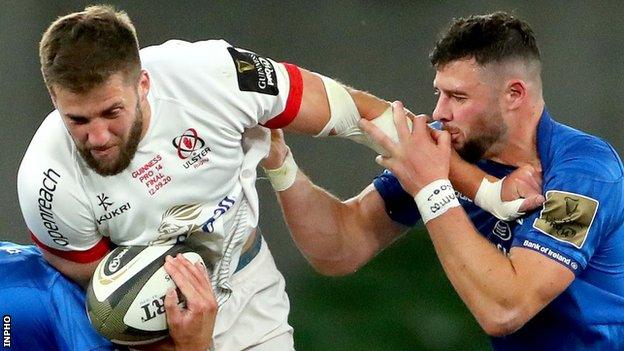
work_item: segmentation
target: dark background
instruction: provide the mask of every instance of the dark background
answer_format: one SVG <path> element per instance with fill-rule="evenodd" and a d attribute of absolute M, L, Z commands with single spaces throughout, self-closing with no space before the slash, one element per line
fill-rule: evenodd
<path fill-rule="evenodd" d="M 427 55 L 439 33 L 452 18 L 498 10 L 511 11 L 528 21 L 534 28 L 542 51 L 545 100 L 551 112 L 558 120 L 606 139 L 621 153 L 624 149 L 621 114 L 624 109 L 624 5 L 619 1 L 456 1 L 449 2 L 417 1 L 282 1 L 109 1 L 128 12 L 137 27 L 142 46 L 157 44 L 172 38 L 191 40 L 223 38 L 235 45 L 281 61 L 288 61 L 370 91 L 389 100 L 402 100 L 413 112 L 431 113 L 435 100 L 431 84 L 434 74 L 428 63 Z M 286 277 L 292 305 L 291 317 L 298 350 L 480 350 L 488 347 L 487 339 L 450 286 L 436 258 L 426 233 L 416 228 L 353 276 L 341 278 L 324 278 L 314 273 L 292 244 L 267 180 L 258 180 L 262 211 L 261 224 L 279 267 Z M 17 203 L 16 176 L 18 165 L 32 136 L 44 117 L 53 108 L 39 74 L 37 46 L 42 32 L 58 16 L 81 9 L 88 3 L 81 1 L 6 1 L 0 1 L 0 116 L 3 122 L 0 131 L 1 162 L 0 239 L 25 243 L 29 241 Z M 287 137 L 299 164 L 314 181 L 343 198 L 355 195 L 379 172 L 372 151 L 342 140 L 314 140 L 300 136 Z"/>

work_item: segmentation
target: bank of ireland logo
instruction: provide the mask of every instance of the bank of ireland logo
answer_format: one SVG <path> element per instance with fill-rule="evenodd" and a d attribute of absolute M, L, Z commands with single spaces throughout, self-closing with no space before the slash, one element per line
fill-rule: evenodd
<path fill-rule="evenodd" d="M 204 140 L 199 137 L 197 131 L 193 128 L 189 128 L 181 135 L 177 137 L 172 140 L 173 145 L 177 150 L 177 154 L 180 159 L 186 159 L 194 153 L 192 152 L 199 150 L 203 148 L 205 144 Z"/>

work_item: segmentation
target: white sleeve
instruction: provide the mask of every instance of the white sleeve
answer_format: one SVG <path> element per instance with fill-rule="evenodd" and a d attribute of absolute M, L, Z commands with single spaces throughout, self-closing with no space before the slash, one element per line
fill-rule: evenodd
<path fill-rule="evenodd" d="M 146 48 L 141 51 L 142 64 L 151 74 L 156 75 L 160 83 L 157 89 L 159 94 L 192 104 L 206 110 L 211 111 L 225 107 L 236 115 L 245 129 L 259 124 L 272 128 L 279 128 L 288 125 L 299 111 L 303 90 L 301 74 L 298 66 L 286 63 L 280 63 L 243 49 L 237 48 L 222 40 L 211 40 L 192 43 L 177 40 L 173 40 L 158 46 Z"/>
<path fill-rule="evenodd" d="M 19 168 L 17 186 L 21 210 L 34 242 L 39 246 L 56 255 L 72 261 L 84 263 L 94 261 L 104 256 L 108 250 L 108 240 L 97 232 L 89 202 L 78 179 L 78 171 L 73 161 L 71 140 L 64 129 L 59 113 L 53 112 L 42 124 L 32 140 Z"/>

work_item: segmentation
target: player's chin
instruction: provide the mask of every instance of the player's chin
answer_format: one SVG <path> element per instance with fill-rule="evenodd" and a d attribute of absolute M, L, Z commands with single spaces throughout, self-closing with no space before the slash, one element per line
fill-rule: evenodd
<path fill-rule="evenodd" d="M 95 160 L 95 164 L 90 165 L 93 170 L 97 173 L 103 176 L 110 176 L 115 175 L 123 171 L 129 164 L 122 160 L 116 159 L 111 160 L 105 160 L 99 161 Z"/>
<path fill-rule="evenodd" d="M 93 158 L 99 162 L 114 162 L 119 156 L 119 146 L 112 146 L 105 149 L 93 149 L 89 150 L 89 152 Z"/>

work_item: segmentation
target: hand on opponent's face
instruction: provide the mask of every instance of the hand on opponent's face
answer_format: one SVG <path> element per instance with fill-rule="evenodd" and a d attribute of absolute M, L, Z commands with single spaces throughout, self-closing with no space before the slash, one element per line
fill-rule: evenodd
<path fill-rule="evenodd" d="M 410 131 L 406 118 L 405 111 L 401 102 L 393 102 L 393 109 L 394 120 L 400 141 L 394 142 L 378 128 L 369 121 L 362 119 L 360 123 L 361 128 L 370 135 L 372 139 L 389 153 L 385 156 L 377 156 L 376 162 L 393 172 L 405 190 L 413 196 L 424 186 L 438 179 L 447 179 L 449 175 L 449 167 L 451 151 L 450 137 L 448 132 L 442 131 L 433 132 L 427 125 L 428 117 L 424 115 L 414 116 L 412 129 Z"/>

